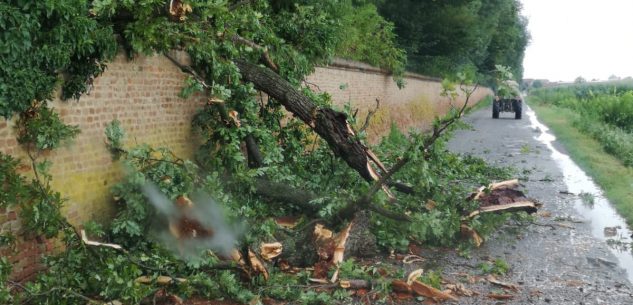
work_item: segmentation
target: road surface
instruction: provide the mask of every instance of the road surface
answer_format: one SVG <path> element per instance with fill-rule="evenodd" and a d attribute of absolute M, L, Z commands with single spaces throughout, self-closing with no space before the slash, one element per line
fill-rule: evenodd
<path fill-rule="evenodd" d="M 542 139 L 547 138 L 546 127 L 537 124 L 535 114 L 525 106 L 523 120 L 514 120 L 514 113 L 502 113 L 500 119 L 492 120 L 491 109 L 482 109 L 467 116 L 465 120 L 474 130 L 459 130 L 449 144 L 450 151 L 478 156 L 496 165 L 516 167 L 527 195 L 544 204 L 535 223 L 526 227 L 508 225 L 486 241 L 482 247 L 473 251 L 470 259 L 452 255 L 438 255 L 443 262 L 436 262 L 445 268 L 443 274 L 453 274 L 457 278 L 464 273 L 476 274 L 478 270 L 473 267 L 483 260 L 501 258 L 510 264 L 510 272 L 499 280 L 519 285 L 519 292 L 512 292 L 513 299 L 505 301 L 494 300 L 487 296 L 491 292 L 500 293 L 504 290 L 480 280 L 474 286 L 474 290 L 479 292 L 480 296 L 460 298 L 460 304 L 622 304 L 633 305 L 633 290 L 629 279 L 631 275 L 622 266 L 630 268 L 631 250 L 620 253 L 614 252 L 601 237 L 595 234 L 604 228 L 596 229 L 596 222 L 601 221 L 609 223 L 618 217 L 609 214 L 590 215 L 579 209 L 579 196 L 568 193 L 579 173 L 570 172 L 559 159 L 566 157 L 556 142 L 549 144 Z"/>

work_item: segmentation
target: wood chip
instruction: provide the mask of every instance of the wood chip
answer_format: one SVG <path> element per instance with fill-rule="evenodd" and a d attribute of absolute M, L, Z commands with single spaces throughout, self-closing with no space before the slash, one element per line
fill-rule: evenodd
<path fill-rule="evenodd" d="M 406 280 L 407 285 L 412 285 L 413 281 L 417 280 L 424 272 L 424 270 L 422 269 L 418 269 L 413 271 L 408 275 L 407 280 L 407 282 Z"/>
<path fill-rule="evenodd" d="M 255 272 L 263 275 L 265 280 L 268 280 L 269 276 L 268 272 L 266 268 L 253 251 L 249 249 L 249 257 L 250 265 Z"/>
<path fill-rule="evenodd" d="M 103 247 L 107 247 L 119 250 L 123 250 L 122 246 L 118 245 L 119 244 L 104 243 L 88 240 L 85 230 L 82 229 L 80 232 L 82 240 L 86 245 Z"/>
<path fill-rule="evenodd" d="M 419 281 L 414 281 L 411 286 L 412 290 L 418 295 L 430 298 L 434 300 L 439 301 L 449 300 L 458 301 L 456 297 L 448 293 L 439 290 L 431 286 L 426 284 Z"/>

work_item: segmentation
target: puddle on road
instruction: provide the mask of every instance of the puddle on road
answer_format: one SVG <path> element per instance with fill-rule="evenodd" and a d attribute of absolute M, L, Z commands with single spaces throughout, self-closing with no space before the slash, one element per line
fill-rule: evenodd
<path fill-rule="evenodd" d="M 569 156 L 558 151 L 552 144 L 556 137 L 548 132 L 550 129 L 538 121 L 534 112 L 530 108 L 526 112 L 530 120 L 532 127 L 540 132 L 536 139 L 546 145 L 552 153 L 552 157 L 560 167 L 563 173 L 564 179 L 568 192 L 582 195 L 577 198 L 575 204 L 575 208 L 583 218 L 584 221 L 590 222 L 592 235 L 605 242 L 611 241 L 612 245 L 609 247 L 611 251 L 619 260 L 619 265 L 627 271 L 629 281 L 633 284 L 633 256 L 631 248 L 631 232 L 628 228 L 624 220 L 615 210 L 604 196 L 602 191 L 593 181 Z M 594 201 L 588 204 L 588 201 Z"/>

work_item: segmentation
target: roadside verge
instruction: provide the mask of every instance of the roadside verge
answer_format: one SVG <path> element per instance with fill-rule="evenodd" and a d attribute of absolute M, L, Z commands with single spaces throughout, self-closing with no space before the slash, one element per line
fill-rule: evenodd
<path fill-rule="evenodd" d="M 633 225 L 633 169 L 626 167 L 621 161 L 609 154 L 602 148 L 601 144 L 590 136 L 583 133 L 573 126 L 573 122 L 577 114 L 569 109 L 535 103 L 529 105 L 537 114 L 540 120 L 552 130 L 558 140 L 565 148 L 570 156 L 581 168 L 587 172 L 604 191 L 609 201 L 614 205 L 621 216 L 625 218 L 629 226 Z"/>

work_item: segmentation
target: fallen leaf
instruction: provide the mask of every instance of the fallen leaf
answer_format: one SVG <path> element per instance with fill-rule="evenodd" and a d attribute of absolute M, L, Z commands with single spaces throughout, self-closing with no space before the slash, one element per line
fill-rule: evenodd
<path fill-rule="evenodd" d="M 456 297 L 448 293 L 439 290 L 431 286 L 416 280 L 412 283 L 411 287 L 414 292 L 419 295 L 426 297 L 431 298 L 437 301 L 440 300 L 448 300 L 459 301 Z"/>
<path fill-rule="evenodd" d="M 273 242 L 275 243 L 262 243 L 260 246 L 260 254 L 262 258 L 269 261 L 278 256 L 282 253 L 283 248 L 282 244 L 278 242 Z"/>
<path fill-rule="evenodd" d="M 505 288 L 510 289 L 514 291 L 518 291 L 520 287 L 514 284 L 504 282 L 497 280 L 494 276 L 490 275 L 485 279 L 489 282 L 495 285 L 500 286 Z"/>
<path fill-rule="evenodd" d="M 408 275 L 407 280 L 407 282 L 406 280 L 407 285 L 412 285 L 413 281 L 417 280 L 424 272 L 424 270 L 422 269 L 418 269 L 413 271 Z"/>
<path fill-rule="evenodd" d="M 492 293 L 487 295 L 489 296 L 487 297 L 492 298 L 498 300 L 508 300 L 513 298 L 514 297 L 513 295 L 505 294 L 498 294 Z"/>

